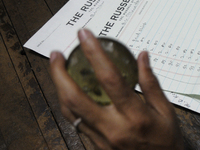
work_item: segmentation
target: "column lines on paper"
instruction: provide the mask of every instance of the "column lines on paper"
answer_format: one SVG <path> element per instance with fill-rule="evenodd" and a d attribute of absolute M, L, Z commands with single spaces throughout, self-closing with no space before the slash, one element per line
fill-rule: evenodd
<path fill-rule="evenodd" d="M 168 56 L 166 60 L 171 57 L 169 57 L 169 56 L 171 52 L 174 47 L 174 46 L 179 38 L 181 33 L 182 33 L 183 28 L 184 28 L 187 21 L 190 15 L 189 15 L 188 15 L 184 23 L 181 28 L 180 32 L 179 32 L 177 37 L 176 38 L 176 39 L 173 44 L 174 45 L 170 48 L 171 50 L 169 54 L 168 52 Z M 184 10 L 179 19 L 180 22 L 180 19 L 185 16 L 183 16 L 183 15 L 186 10 L 186 9 L 189 5 L 188 6 L 189 0 Z M 173 31 L 169 37 L 167 41 L 169 41 L 169 40 L 171 37 L 173 33 L 177 27 L 176 25 L 174 29 Z M 165 78 L 162 82 L 163 85 L 165 81 Z M 162 70 L 164 66 L 164 63 L 161 68 Z M 179 22 L 176 22 L 178 23 L 176 24 L 177 26 Z M 168 73 L 165 75 L 168 76 Z M 190 10 L 190 13 L 189 14 L 192 12 Z M 170 69 L 169 70 L 170 72 Z"/>
<path fill-rule="evenodd" d="M 190 45 L 189 43 L 188 50 L 190 46 L 192 41 L 193 41 L 194 38 L 197 33 L 198 29 L 199 29 L 200 23 L 199 24 L 196 30 L 195 34 L 191 40 Z M 191 76 L 194 72 L 194 68 L 192 72 L 190 75 L 189 81 L 190 81 L 192 76 Z M 196 49 L 198 47 L 199 43 L 200 42 L 198 42 L 195 48 Z M 197 12 L 197 14 L 194 19 L 195 21 L 198 14 Z M 183 75 L 185 75 L 186 71 L 186 68 L 185 70 Z M 187 84 L 184 90 L 184 93 L 187 87 Z M 183 77 L 184 76 L 182 76 L 180 81 L 182 81 Z M 180 85 L 180 82 L 179 84 L 177 88 L 178 89 Z M 176 73 L 178 72 L 178 71 L 180 67 L 178 68 Z M 195 82 L 194 85 L 199 83 Z M 199 75 L 197 78 L 198 81 L 199 77 Z M 195 64 L 195 68 L 196 66 L 198 64 Z M 174 77 L 175 77 L 176 74 L 175 73 Z M 194 91 L 194 86 L 193 89 Z M 198 12 L 200 11 L 200 8 L 199 11 Z M 189 30 L 188 31 L 189 33 Z M 186 56 L 186 53 L 185 54 Z M 190 60 L 191 60 L 191 59 L 190 58 Z M 181 62 L 182 62 L 182 61 L 181 60 Z M 174 79 L 175 78 L 173 78 L 173 79 Z"/>
<path fill-rule="evenodd" d="M 152 42 L 155 38 L 155 37 L 160 29 L 164 23 L 166 19 L 174 5 L 176 0 L 174 0 L 174 1 L 171 6 L 167 12 L 160 25 L 159 26 L 159 27 L 155 33 L 152 39 L 151 40 L 151 41 L 148 47 L 147 46 L 147 50 L 149 47 L 152 43 Z M 153 51 L 154 53 L 155 51 L 155 50 L 158 44 L 157 44 Z M 152 26 L 152 30 L 154 27 L 155 26 Z M 159 17 L 161 14 L 160 12 Z M 168 2 L 169 2 L 169 1 L 168 0 Z M 163 8 L 163 10 L 164 10 L 164 9 Z M 160 42 L 160 39 L 159 40 Z M 143 41 L 143 43 L 144 43 L 144 42 Z M 143 45 L 143 44 L 142 43 L 142 45 Z"/>
<path fill-rule="evenodd" d="M 196 81 L 197 83 L 200 78 L 196 78 Z M 192 90 L 192 94 L 195 88 L 195 85 Z M 200 39 L 199 41 L 196 48 L 197 48 L 200 42 Z M 200 95 L 200 90 L 199 93 L 198 95 Z M 200 59 L 200 56 L 199 57 Z M 200 105 L 200 104 L 199 103 L 199 105 Z"/>
<path fill-rule="evenodd" d="M 191 17 L 191 15 L 193 8 L 194 8 L 197 1 L 197 0 L 196 1 L 193 6 L 188 16 L 187 17 L 187 18 L 184 23 L 184 25 L 183 25 L 178 37 L 177 38 L 175 42 L 176 43 L 178 39 L 179 38 L 182 31 L 186 24 L 186 22 L 187 22 L 189 17 Z M 182 48 L 183 43 L 184 43 L 187 36 L 188 35 L 191 28 L 194 22 L 197 15 L 196 15 L 193 20 L 193 21 L 190 26 L 188 30 L 186 35 L 185 35 L 184 39 L 181 44 L 180 47 Z M 173 81 L 175 77 L 177 72 L 179 69 L 181 65 L 180 65 L 176 71 L 173 77 L 172 79 L 171 77 L 172 80 L 169 85 L 168 89 L 170 89 Z M 182 82 L 183 75 L 184 77 L 185 71 L 182 75 L 182 76 L 179 82 L 179 85 L 178 84 L 176 91 L 178 89 L 178 85 L 179 87 L 181 80 Z M 186 48 L 188 49 L 191 43 L 191 42 L 190 40 L 189 46 Z M 169 71 L 171 70 L 172 66 L 170 66 Z M 176 58 L 177 56 L 179 52 L 179 50 L 176 55 Z M 180 64 L 182 64 L 182 61 L 180 61 Z M 164 79 L 163 83 L 163 85 L 165 81 Z"/>
<path fill-rule="evenodd" d="M 174 15 L 178 12 L 183 1 L 180 2 L 182 3 L 180 3 L 178 8 L 176 10 L 174 14 L 170 20 L 167 26 L 167 27 L 163 33 L 161 39 L 159 39 L 159 41 L 155 48 L 156 50 L 158 46 L 163 38 L 165 34 L 168 30 L 169 26 L 170 27 L 172 20 L 175 21 L 173 20 L 176 15 Z M 171 33 L 166 43 L 168 43 L 169 40 L 176 27 L 177 26 L 179 21 L 180 21 L 180 17 L 178 21 L 175 26 L 175 27 Z M 155 67 L 157 63 L 156 61 L 153 67 Z M 162 55 L 157 55 L 159 56 L 158 60 Z M 161 51 L 163 51 L 164 47 L 163 47 Z M 168 57 L 169 56 L 164 57 L 167 59 Z M 171 10 L 170 8 L 169 12 Z"/>
<path fill-rule="evenodd" d="M 153 25 L 145 37 L 144 40 L 145 42 L 145 40 L 151 32 L 155 24 L 162 13 L 164 9 L 164 8 L 167 4 L 169 1 L 166 1 L 166 2 L 161 10 L 161 11 L 155 21 L 154 21 Z M 152 14 L 148 21 L 149 22 L 153 16 L 153 15 L 156 11 L 157 10 L 159 5 L 158 5 L 155 10 Z M 142 46 L 144 42 L 142 44 L 141 43 L 139 47 L 143 47 Z M 135 54 L 138 55 L 138 53 Z M 161 1 L 160 0 L 160 2 L 161 2 Z M 160 3 L 159 2 L 159 4 L 160 4 Z M 147 24 L 148 24 L 148 23 L 147 22 Z M 129 42 L 129 41 L 128 40 L 128 42 Z M 136 42 L 135 41 L 135 43 L 136 43 Z"/>
<path fill-rule="evenodd" d="M 172 35 L 177 27 L 184 13 L 184 12 L 186 9 L 187 8 L 189 1 L 188 2 L 188 3 L 187 3 L 185 8 L 184 8 L 182 13 L 180 13 L 181 15 L 177 21 L 175 26 L 172 31 L 166 42 L 166 44 L 167 46 L 170 39 L 172 36 Z M 164 57 L 167 62 L 168 58 L 171 58 L 169 57 L 170 53 L 168 52 L 166 53 L 169 55 L 165 56 L 159 55 L 163 57 Z M 163 69 L 164 65 L 164 63 L 160 69 L 160 71 L 161 71 L 165 70 Z M 165 47 L 164 46 L 162 50 L 164 50 Z M 172 51 L 173 46 L 172 48 L 170 48 Z M 156 63 L 154 66 L 155 68 Z M 176 60 L 179 61 L 179 59 Z M 157 73 L 160 74 L 160 73 L 161 72 Z M 177 36 L 177 38 L 176 41 L 178 38 Z M 183 2 L 182 0 L 181 2 Z M 154 55 L 156 55 L 155 53 Z M 167 71 L 169 71 L 168 69 Z M 179 6 L 180 8 L 180 5 Z"/>

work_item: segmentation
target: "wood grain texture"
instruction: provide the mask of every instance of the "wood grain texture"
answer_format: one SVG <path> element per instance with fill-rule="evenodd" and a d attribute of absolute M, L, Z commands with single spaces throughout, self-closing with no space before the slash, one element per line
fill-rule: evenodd
<path fill-rule="evenodd" d="M 52 13 L 53 14 L 54 14 L 59 11 L 59 9 L 65 5 L 69 0 L 45 0 Z"/>
<path fill-rule="evenodd" d="M 74 150 L 78 149 L 83 150 L 85 149 L 83 145 L 79 136 L 73 127 L 61 114 L 57 96 L 53 83 L 50 76 L 49 69 L 49 60 L 46 58 L 29 50 L 25 50 L 25 54 L 28 60 L 32 70 L 36 78 L 44 96 L 55 118 L 56 123 L 57 123 L 65 142 L 66 142 L 67 146 L 70 150 Z M 24 44 L 42 25 L 46 23 L 46 21 L 52 17 L 52 14 L 47 5 L 45 1 L 41 0 L 36 0 L 38 1 L 32 0 L 27 1 L 25 0 L 21 0 L 20 2 L 15 0 L 2 0 L 2 1 L 6 8 L 14 28 L 19 38 L 20 43 Z M 33 97 L 36 93 L 32 95 Z"/>
<path fill-rule="evenodd" d="M 44 98 L 36 79 L 33 73 L 30 65 L 28 61 L 26 56 L 21 53 L 23 49 L 12 25 L 10 20 L 9 19 L 3 6 L 2 2 L 0 2 L 0 9 L 1 13 L 0 18 L 1 21 L 0 26 L 0 31 L 2 36 L 4 40 L 4 43 L 10 56 L 21 83 L 23 87 L 23 89 L 30 104 L 34 114 L 37 120 L 37 122 L 47 143 L 48 143 L 48 147 L 51 149 L 67 149 L 64 141 L 59 131 L 52 114 L 50 109 Z"/>
<path fill-rule="evenodd" d="M 49 149 L 41 133 L 30 106 L 25 95 L 22 87 L 9 55 L 1 37 L 0 38 L 0 75 L 0 112 L 0 126 L 1 132 L 3 136 L 7 147 L 14 150 L 19 149 Z"/>
<path fill-rule="evenodd" d="M 3 136 L 0 130 L 0 150 L 7 150 L 7 147 Z"/>
<path fill-rule="evenodd" d="M 185 146 L 187 149 L 188 150 L 200 150 L 200 115 L 194 112 L 181 108 L 178 106 L 176 106 L 175 109 L 180 123 L 180 127 L 183 135 L 184 136 L 184 140 Z"/>

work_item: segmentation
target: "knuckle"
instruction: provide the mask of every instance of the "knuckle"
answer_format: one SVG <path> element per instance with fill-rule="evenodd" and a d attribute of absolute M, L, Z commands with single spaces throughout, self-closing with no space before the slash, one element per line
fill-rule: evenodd
<path fill-rule="evenodd" d="M 126 141 L 124 137 L 121 136 L 124 134 L 112 134 L 114 135 L 110 135 L 108 138 L 112 147 L 117 147 L 123 143 L 125 141 Z"/>
<path fill-rule="evenodd" d="M 150 127 L 152 123 L 151 120 L 152 119 L 148 117 L 144 117 L 144 115 L 141 116 L 132 120 L 130 120 L 122 127 L 116 130 L 109 132 L 109 135 L 107 137 L 111 146 L 114 148 L 123 146 L 126 142 L 130 140 L 130 138 L 133 138 L 133 134 L 137 136 L 138 139 L 136 140 L 141 140 L 142 142 L 144 138 L 149 130 L 148 130 Z M 122 130 L 119 130 L 120 129 Z"/>
<path fill-rule="evenodd" d="M 119 82 L 120 79 L 118 75 L 115 73 L 111 71 L 104 71 L 106 72 L 102 72 L 100 75 L 101 81 L 102 83 L 107 85 L 110 86 L 116 86 Z"/>
<path fill-rule="evenodd" d="M 117 124 L 119 125 L 115 127 L 111 130 L 110 131 L 107 136 L 107 138 L 110 144 L 113 148 L 118 147 L 120 147 L 129 140 L 130 136 L 130 132 L 132 132 L 128 129 L 130 128 L 125 128 L 129 126 L 126 124 L 120 124 L 122 125 Z"/>
<path fill-rule="evenodd" d="M 145 117 L 144 116 L 137 118 L 135 121 L 133 126 L 131 127 L 134 128 L 135 132 L 136 130 L 138 134 L 141 135 L 145 134 L 148 129 L 150 128 L 151 124 L 151 119 L 149 117 Z"/>
<path fill-rule="evenodd" d="M 71 97 L 73 96 L 69 97 L 65 100 L 65 104 L 70 108 L 76 108 L 78 105 L 78 101 L 76 97 Z"/>
<path fill-rule="evenodd" d="M 84 55 L 86 55 L 88 57 L 92 57 L 96 54 L 95 53 L 93 49 L 89 47 L 90 48 L 85 48 L 84 51 Z"/>
<path fill-rule="evenodd" d="M 66 98 L 64 102 L 67 107 L 72 108 L 76 107 L 76 100 L 73 98 L 68 98 L 70 97 Z"/>
<path fill-rule="evenodd" d="M 148 88 L 149 89 L 151 90 L 159 86 L 159 85 L 158 81 L 154 75 L 153 75 L 149 77 L 148 77 L 145 82 L 147 82 L 145 84 Z"/>
<path fill-rule="evenodd" d="M 77 98 L 78 100 L 77 96 L 79 95 L 71 91 L 70 94 L 63 92 L 60 94 L 60 98 L 59 98 L 62 104 L 63 104 L 68 107 L 73 107 L 77 106 Z"/>
<path fill-rule="evenodd" d="M 97 54 L 97 50 L 99 53 L 99 49 L 100 51 L 104 51 L 101 49 L 101 47 L 98 41 L 93 39 L 94 40 L 86 40 L 85 43 L 82 48 L 83 48 L 84 52 L 84 53 L 87 57 L 91 57 Z"/>
<path fill-rule="evenodd" d="M 154 84 L 155 83 L 157 83 L 157 80 L 154 75 L 149 76 L 146 80 L 146 82 Z"/>

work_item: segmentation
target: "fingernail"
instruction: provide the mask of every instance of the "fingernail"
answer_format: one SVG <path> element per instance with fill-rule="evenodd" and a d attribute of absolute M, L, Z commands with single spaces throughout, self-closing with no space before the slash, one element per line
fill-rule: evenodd
<path fill-rule="evenodd" d="M 50 56 L 50 63 L 51 63 L 57 58 L 58 54 L 58 52 L 52 52 Z"/>
<path fill-rule="evenodd" d="M 89 35 L 89 32 L 85 29 L 80 29 L 79 32 L 79 39 L 82 43 L 83 42 L 87 39 L 88 39 Z"/>

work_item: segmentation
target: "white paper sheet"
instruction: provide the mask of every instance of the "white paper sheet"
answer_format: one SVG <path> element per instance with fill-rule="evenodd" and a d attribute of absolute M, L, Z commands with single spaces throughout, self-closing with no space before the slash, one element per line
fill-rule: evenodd
<path fill-rule="evenodd" d="M 200 1 L 196 0 L 191 1 L 189 0 L 181 1 L 183 0 L 144 0 L 136 1 L 134 0 L 129 2 L 121 15 L 116 19 L 111 19 L 112 15 L 116 16 L 120 13 L 115 9 L 120 5 L 116 3 L 109 7 L 110 14 L 103 18 L 98 25 L 94 24 L 101 15 L 99 12 L 94 19 L 86 26 L 91 29 L 98 35 L 105 35 L 117 38 L 118 39 L 126 44 L 134 54 L 136 58 L 140 52 L 144 50 L 149 51 L 151 63 L 152 67 L 160 82 L 163 89 L 170 91 L 187 94 L 200 94 L 200 43 L 199 45 L 200 39 Z M 107 8 L 105 7 L 101 12 L 106 12 Z M 113 25 L 110 28 L 106 24 Z"/>
<path fill-rule="evenodd" d="M 200 56 L 200 27 L 200 1 L 196 0 L 155 0 L 101 0 L 71 0 L 44 26 L 27 42 L 24 46 L 48 57 L 49 57 L 51 51 L 56 50 L 62 51 L 67 58 L 74 47 L 78 44 L 77 33 L 78 29 L 85 27 L 91 29 L 96 36 L 105 36 L 112 37 L 121 41 L 129 47 L 136 58 L 140 52 L 144 50 L 149 51 L 151 64 L 155 74 L 156 74 L 163 89 L 171 92 L 165 92 L 168 98 L 174 103 L 200 113 L 199 107 L 200 103 L 198 99 L 191 98 L 174 93 L 195 94 L 200 96 Z M 86 10 L 80 10 L 83 6 Z"/>
<path fill-rule="evenodd" d="M 62 7 L 42 28 L 29 40 L 24 44 L 24 47 L 31 49 L 47 57 L 49 57 L 51 52 L 57 50 L 55 51 L 60 51 L 64 53 L 66 57 L 70 54 L 71 50 L 78 44 L 77 35 L 77 31 L 81 28 L 85 27 L 92 19 L 95 16 L 96 12 L 100 10 L 105 4 L 107 5 L 111 3 L 111 1 L 101 0 L 70 0 L 67 4 Z"/>
<path fill-rule="evenodd" d="M 200 113 L 200 96 L 198 95 L 186 95 L 188 96 L 178 94 L 173 92 L 168 92 L 164 91 L 165 94 L 168 99 L 172 103 L 183 107 L 199 113 Z"/>

